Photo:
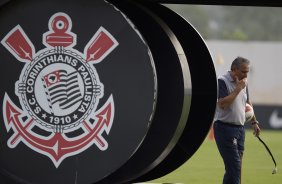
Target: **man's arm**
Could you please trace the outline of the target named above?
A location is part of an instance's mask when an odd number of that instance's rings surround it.
[[[225,109],[231,105],[239,93],[240,93],[242,89],[244,89],[247,83],[246,79],[243,79],[239,81],[240,80],[236,79],[236,88],[226,96],[220,96],[219,94],[219,97],[218,104],[220,108]],[[219,93],[220,95],[220,90],[222,90],[222,84],[221,86],[219,82]],[[226,85],[225,86],[226,88]]]

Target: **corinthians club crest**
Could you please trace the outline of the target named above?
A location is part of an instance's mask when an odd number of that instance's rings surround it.
[[[15,86],[15,92],[19,99],[21,108],[15,105],[6,92],[3,102],[3,113],[5,124],[7,131],[13,130],[13,134],[9,139],[7,144],[10,148],[14,148],[21,142],[33,150],[50,158],[57,168],[65,158],[81,153],[94,144],[101,150],[106,150],[108,146],[106,139],[102,135],[103,131],[109,134],[113,122],[114,114],[114,102],[111,94],[104,105],[97,109],[100,99],[104,97],[104,86],[100,81],[98,73],[93,65],[100,62],[118,46],[118,43],[112,35],[104,28],[100,27],[85,47],[83,53],[78,51],[73,48],[76,44],[76,35],[71,32],[72,22],[68,15],[60,12],[53,15],[49,21],[49,31],[43,34],[43,44],[47,47],[35,53],[35,48],[24,31],[19,25],[10,31],[1,42],[8,51],[19,61],[25,63],[24,67]]]

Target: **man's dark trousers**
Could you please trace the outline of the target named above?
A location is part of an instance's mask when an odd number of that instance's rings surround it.
[[[245,135],[245,130],[244,126],[228,124],[220,121],[216,121],[214,124],[214,134],[217,146],[220,153],[223,159],[225,167],[225,172],[223,180],[223,184],[240,184],[241,176],[241,166],[243,153],[244,149]]]

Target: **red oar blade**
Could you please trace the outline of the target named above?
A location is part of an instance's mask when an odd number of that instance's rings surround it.
[[[1,43],[8,49],[10,53],[14,55],[19,61],[26,62],[32,61],[35,50],[33,45],[27,36],[24,32],[22,28],[18,25],[7,34],[4,38]]]
[[[91,62],[99,63],[100,62],[112,51],[114,50],[114,49],[118,44],[118,43],[114,37],[105,29],[102,27],[100,27],[100,28],[95,34],[86,46],[84,50],[84,53],[86,57],[86,61]]]

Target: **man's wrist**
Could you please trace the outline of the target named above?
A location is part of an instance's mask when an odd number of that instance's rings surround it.
[[[256,120],[254,121],[253,122],[252,120],[251,125],[255,125],[260,123]]]

